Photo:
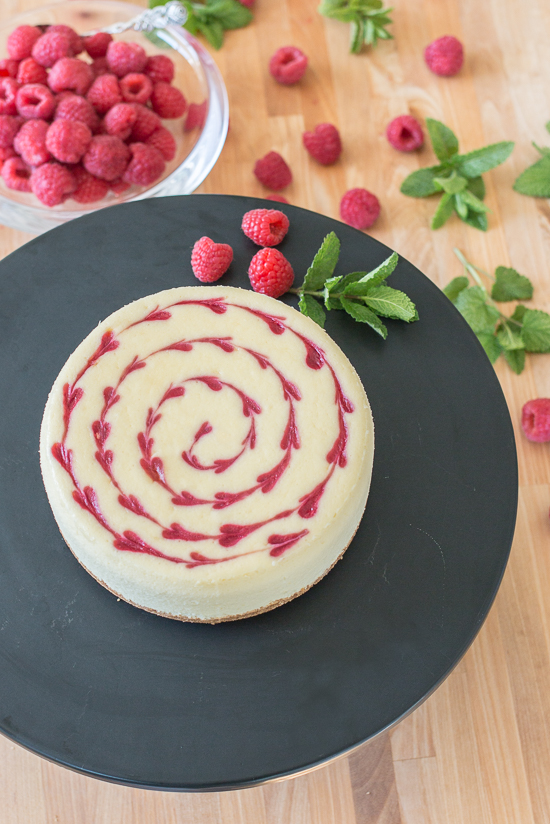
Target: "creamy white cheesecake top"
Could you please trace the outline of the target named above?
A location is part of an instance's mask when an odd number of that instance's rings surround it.
[[[357,374],[342,351],[320,327],[285,304],[249,290],[220,287],[177,287],[133,302],[108,317],[79,345],[58,375],[47,402],[41,432],[40,457],[45,486],[59,528],[79,562],[112,592],[145,609],[185,620],[216,621],[240,617],[274,607],[310,587],[335,563],[351,540],[364,511],[371,476],[374,436],[370,407]]]

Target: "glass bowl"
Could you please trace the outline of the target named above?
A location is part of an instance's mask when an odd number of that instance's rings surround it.
[[[161,121],[176,138],[177,151],[174,160],[167,163],[163,176],[149,187],[132,186],[120,196],[110,191],[102,200],[89,204],[82,204],[70,199],[52,208],[45,206],[31,193],[23,193],[9,189],[0,176],[0,223],[23,231],[39,234],[89,212],[119,203],[160,196],[189,194],[197,188],[213,167],[223,147],[227,134],[229,114],[226,89],[218,68],[206,50],[183,27],[172,25],[152,34],[130,31],[115,35],[113,39],[138,42],[149,55],[164,54],[170,57],[175,65],[174,85],[182,91],[188,103],[188,109],[182,119]],[[143,7],[116,0],[69,0],[21,14],[0,25],[0,59],[8,56],[6,44],[9,35],[18,25],[42,25],[65,24],[82,33],[129,20],[144,11]],[[192,108],[193,120],[186,121],[191,103]],[[92,60],[84,52],[78,57]]]

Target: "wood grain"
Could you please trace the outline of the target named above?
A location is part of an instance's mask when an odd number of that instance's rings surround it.
[[[512,264],[536,283],[534,306],[550,311],[550,207],[548,201],[522,197],[511,190],[514,178],[537,157],[530,141],[548,145],[544,124],[550,117],[550,4],[545,0],[503,0],[481,3],[474,0],[395,0],[393,14],[395,39],[359,56],[348,55],[348,26],[317,15],[318,0],[256,0],[254,25],[228,34],[223,49],[214,55],[228,87],[232,126],[219,161],[199,192],[266,195],[252,173],[253,161],[273,148],[283,154],[294,172],[294,182],[284,193],[292,203],[338,218],[339,199],[348,187],[363,186],[378,194],[383,211],[371,234],[404,255],[441,286],[461,272],[452,250],[455,246],[485,269]],[[530,398],[550,395],[550,355],[530,355],[524,374],[515,376],[504,363],[496,366],[516,430],[520,478],[518,525],[510,563],[491,613],[470,650],[441,687],[419,708],[394,729],[317,771],[292,779],[241,792],[195,795],[148,792],[110,785],[61,769],[0,737],[0,822],[7,824],[216,824],[550,824],[550,488],[550,447],[526,442],[519,426],[521,405]],[[408,172],[434,161],[429,147],[411,155],[399,154],[384,139],[389,119],[404,113],[440,118],[455,130],[465,151],[503,139],[516,140],[516,149],[508,162],[486,176],[490,230],[484,235],[454,219],[434,233],[427,227],[435,204],[402,197],[398,188]],[[423,47],[434,38],[451,32],[465,42],[466,64],[457,77],[444,79],[429,73],[422,59]],[[326,169],[311,160],[301,145],[301,132],[327,120],[339,127],[345,145],[341,162]],[[277,47],[289,44],[300,46],[310,57],[308,72],[298,87],[277,86],[267,71],[267,59]],[[23,233],[0,227],[0,255],[6,255],[30,238]],[[40,5],[40,0],[3,0],[1,18]]]

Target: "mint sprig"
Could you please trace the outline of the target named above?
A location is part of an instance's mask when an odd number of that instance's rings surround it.
[[[441,199],[431,222],[431,229],[437,229],[444,225],[454,211],[462,221],[485,232],[488,226],[486,213],[490,210],[483,202],[485,195],[485,186],[481,175],[505,161],[511,153],[515,144],[509,140],[487,146],[465,154],[459,154],[459,142],[452,130],[444,124],[428,117],[426,123],[434,152],[441,164],[414,171],[401,184],[401,192],[408,196],[420,198],[442,193]],[[548,160],[550,168],[550,154]]]
[[[180,0],[187,10],[187,19],[184,26],[192,35],[202,34],[215,49],[220,49],[223,44],[224,31],[243,27],[249,24],[253,18],[252,12],[237,0]],[[165,5],[168,0],[149,0],[149,8]]]
[[[383,0],[323,0],[318,8],[319,14],[351,24],[350,41],[350,52],[356,54],[360,52],[363,46],[375,46],[379,40],[393,39],[386,27],[393,22],[389,16],[393,8],[383,8]]]
[[[327,235],[308,270],[301,287],[289,290],[299,296],[299,310],[323,327],[326,319],[326,310],[340,309],[345,311],[358,322],[365,323],[385,339],[387,335],[387,328],[380,318],[391,318],[411,322],[419,319],[415,305],[405,293],[388,286],[385,281],[394,270],[398,262],[398,256],[395,252],[373,270],[367,272],[361,271],[337,276],[333,275],[340,254],[340,242],[335,233],[331,232]]]
[[[544,147],[540,147],[533,141],[533,147],[540,153],[541,158],[519,175],[513,185],[513,189],[522,194],[534,197],[550,198],[550,148]],[[546,126],[547,131],[550,131],[550,121]]]
[[[464,317],[478,338],[493,365],[502,354],[514,373],[520,374],[524,370],[526,353],[550,352],[550,315],[543,311],[529,308],[519,302],[513,313],[507,317],[496,304],[502,302],[531,300],[533,293],[533,285],[529,279],[512,268],[501,266],[497,267],[493,276],[468,261],[458,249],[453,249],[464,268],[463,274],[454,279],[442,290]],[[490,292],[483,282],[482,276],[491,282]]]

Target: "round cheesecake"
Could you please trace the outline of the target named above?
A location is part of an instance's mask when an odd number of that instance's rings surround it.
[[[373,421],[367,397],[353,366],[332,339],[313,321],[278,301],[252,291],[219,286],[174,288],[138,300],[111,314],[74,350],[54,383],[45,408],[40,437],[40,459],[45,488],[60,531],[75,557],[102,585],[122,599],[151,612],[186,621],[213,622],[232,620],[269,610],[305,592],[331,569],[347,548],[362,518],[370,485],[374,444]]]

